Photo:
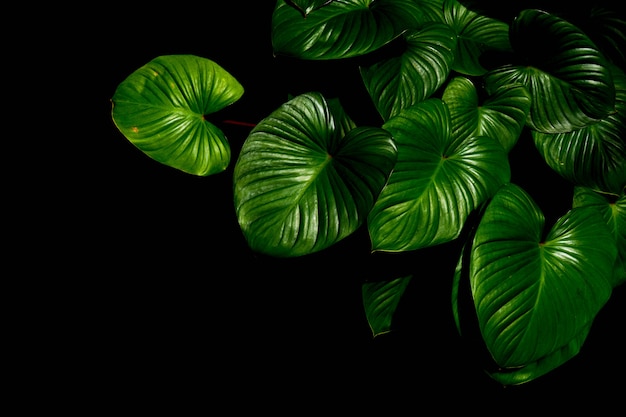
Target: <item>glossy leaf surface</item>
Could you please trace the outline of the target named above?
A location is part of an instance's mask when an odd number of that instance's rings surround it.
[[[576,185],[588,187],[606,192],[619,194],[626,184],[626,76],[622,70],[612,66],[616,89],[615,110],[605,118],[580,129],[568,132],[551,134],[533,131],[532,135],[537,148],[548,165],[559,174]]]
[[[407,44],[405,52],[398,57],[394,57],[366,68],[361,68],[361,74],[365,85],[378,111],[385,121],[397,114],[403,109],[429,98],[444,82],[447,78],[454,58],[454,48],[456,44],[456,37],[454,33],[447,25],[440,23],[428,23],[419,29],[406,32],[403,36]]]
[[[368,226],[374,251],[408,251],[447,242],[458,236],[470,212],[496,192],[499,186],[510,179],[510,169],[504,148],[495,140],[485,137],[473,137],[459,141],[451,135],[451,121],[448,109],[440,99],[431,98],[403,111],[383,125],[395,138],[398,148],[398,160],[390,177],[368,218]]]
[[[337,101],[328,102],[318,93],[307,93],[293,98],[260,122],[251,132],[243,146],[234,170],[234,198],[237,218],[250,247],[255,251],[279,257],[299,256],[322,250],[351,234],[362,224],[384,185],[396,160],[396,147],[390,133],[380,128],[354,126]]]
[[[278,0],[272,16],[272,46],[275,54],[315,60],[348,58],[374,51],[397,37],[406,29],[416,27],[422,14],[416,1],[412,0],[350,0],[334,1],[308,13],[305,18],[297,9],[282,0]]]
[[[230,162],[231,150],[227,139],[220,129],[205,119],[206,115],[216,112],[237,101],[243,94],[244,90],[240,83],[220,66],[211,60],[191,55],[170,55],[157,57],[133,73],[118,86],[112,99],[112,118],[120,132],[139,149],[154,160],[190,174],[205,176],[224,171]]]
[[[559,17],[535,9],[526,9],[520,13],[511,26],[509,38],[518,62],[500,66],[486,74],[486,83],[491,88],[520,83],[528,88],[533,99],[527,125],[533,129],[547,133],[560,133],[582,128],[608,116],[614,110],[615,92],[613,80],[607,61],[595,45],[580,29]]]
[[[374,337],[391,331],[393,318],[399,303],[412,277],[413,276],[407,276],[386,281],[372,282],[364,283],[362,287],[362,295],[366,317],[371,330]]]
[[[573,207],[594,207],[599,210],[609,228],[610,232],[615,240],[617,248],[617,256],[613,275],[611,281],[613,287],[623,284],[626,280],[626,192],[622,190],[622,193],[616,196],[607,195],[598,193],[591,189],[586,187],[575,187],[574,194]]]
[[[470,255],[469,278],[480,330],[486,345],[497,364],[504,369],[525,367],[543,361],[556,366],[576,352],[582,343],[581,337],[611,294],[611,277],[616,256],[616,245],[603,218],[595,208],[574,208],[560,218],[543,239],[544,218],[540,210],[530,196],[520,187],[510,183],[503,186],[489,203],[477,228]],[[574,351],[562,356],[563,352],[574,347]],[[544,373],[548,370],[542,367],[539,373]]]
[[[485,136],[493,138],[501,144],[507,153],[511,150],[516,143],[525,125],[526,119],[530,109],[531,97],[527,89],[521,85],[511,85],[500,88],[487,97],[484,102],[480,102],[479,95],[474,84],[468,77],[454,77],[448,84],[443,93],[442,99],[447,105],[450,110],[453,136],[464,139],[474,136]]]

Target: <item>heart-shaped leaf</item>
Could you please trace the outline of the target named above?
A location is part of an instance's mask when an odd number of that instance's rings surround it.
[[[283,0],[278,0],[272,16],[272,45],[275,54],[315,60],[346,58],[362,55],[375,50],[395,39],[406,29],[416,27],[422,14],[418,4],[413,0],[350,0],[334,1],[308,13],[304,18],[300,11],[288,4]]]
[[[362,287],[362,295],[366,317],[371,330],[374,337],[391,331],[393,317],[400,301],[412,277],[410,274],[409,276],[384,281],[370,282],[364,283]]]
[[[220,66],[211,60],[191,55],[169,55],[156,58],[134,72],[118,86],[112,99],[112,117],[116,126],[127,139],[148,156],[159,162],[187,173],[204,176],[224,171],[230,162],[231,152],[228,140],[220,129],[206,120],[205,116],[222,109],[238,100],[244,91],[240,83]]]
[[[617,256],[613,275],[611,279],[612,285],[614,287],[626,282],[626,192],[623,190],[620,195],[613,196],[599,193],[587,187],[575,187],[574,194],[573,207],[584,207],[589,206],[594,207],[600,211],[609,229],[615,240],[617,248]]]
[[[548,165],[563,177],[577,185],[588,187],[607,192],[619,194],[626,184],[626,76],[624,72],[616,67],[612,67],[612,72],[615,82],[616,92],[615,111],[597,122],[573,131],[561,133],[545,133],[537,131],[532,131],[532,135],[537,148]]]
[[[444,22],[457,34],[457,45],[454,49],[455,57],[452,69],[464,75],[478,76],[487,73],[480,60],[485,52],[501,52],[510,51],[511,47],[509,40],[509,25],[501,21],[475,12],[467,8],[456,0],[443,0]]]
[[[500,88],[487,97],[484,102],[480,102],[479,95],[473,82],[465,77],[454,77],[448,84],[443,93],[442,99],[447,105],[450,110],[453,136],[464,139],[473,136],[486,136],[498,140],[508,154],[516,143],[525,125],[526,119],[530,109],[531,98],[527,89],[521,85],[511,85]]]
[[[615,98],[615,88],[608,62],[592,41],[578,28],[560,17],[536,9],[527,9],[522,11],[514,21],[510,29],[510,41],[519,64],[507,64],[492,70],[485,77],[486,84],[491,88],[520,83],[528,88],[532,97],[532,104],[527,123],[532,129],[547,133],[560,133],[582,128],[608,116],[614,110]]]
[[[456,44],[456,35],[446,24],[433,22],[425,24],[422,28],[405,32],[403,36],[407,45],[405,52],[401,55],[373,65],[366,68],[361,68],[361,74],[365,85],[378,111],[385,121],[401,110],[428,98],[440,87],[447,78],[454,58],[453,50]]]
[[[263,120],[253,129],[243,145],[234,170],[234,200],[238,221],[250,247],[256,251],[278,257],[291,257],[309,254],[326,248],[354,232],[363,222],[384,185],[395,162],[397,150],[391,134],[384,129],[371,127],[356,127],[347,117],[336,100],[329,104],[320,93],[307,93],[293,98]]]
[[[395,138],[398,148],[398,159],[391,175],[368,218],[368,224],[373,250],[384,251],[408,251],[450,241],[459,235],[468,216],[476,207],[496,192],[499,186],[510,179],[510,169],[505,151],[496,140],[486,137],[473,137],[463,140],[457,140],[451,134],[450,126],[451,122],[447,106],[439,99],[431,98],[402,111],[383,125]]]
[[[487,206],[475,233],[470,256],[469,278],[480,330],[486,345],[497,364],[503,368],[520,368],[547,358],[566,347],[584,332],[611,294],[611,278],[617,251],[615,241],[599,211],[592,207],[573,208],[558,220],[542,241],[544,217],[532,198],[519,186],[509,183],[499,190]]]

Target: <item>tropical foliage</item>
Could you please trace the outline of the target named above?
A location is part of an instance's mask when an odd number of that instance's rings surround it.
[[[254,126],[233,163],[229,141],[221,129],[207,117],[239,100],[245,88],[216,62],[194,55],[157,56],[120,83],[112,98],[112,118],[120,133],[152,159],[195,176],[218,174],[234,163],[233,188],[234,209],[244,237],[254,251],[278,258],[297,257],[323,251],[365,227],[371,242],[371,252],[412,252],[460,240],[462,244],[452,281],[451,306],[461,337],[468,323],[475,322],[494,364],[489,374],[504,385],[527,383],[553,370],[578,353],[599,311],[611,296],[612,290],[626,281],[626,23],[609,1],[563,8],[547,0],[531,9],[516,4],[505,9],[491,1],[431,0],[277,0],[271,19],[273,53],[303,61],[332,61],[366,57],[358,67],[363,86],[382,122],[369,126],[358,126],[342,106],[342,97],[326,97],[317,90],[294,96]],[[529,192],[513,181],[510,160],[520,140],[531,140],[544,163],[571,186],[571,208],[551,225]],[[412,276],[392,276],[362,284],[363,308],[374,337],[394,330],[395,314]],[[459,307],[468,300],[474,308],[471,312]],[[536,175],[530,166],[524,176]]]

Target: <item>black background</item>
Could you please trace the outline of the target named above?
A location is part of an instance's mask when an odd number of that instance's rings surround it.
[[[272,259],[250,252],[238,227],[232,200],[232,172],[239,150],[251,128],[222,122],[228,119],[256,124],[293,95],[315,90],[338,97],[356,124],[380,125],[359,78],[356,59],[343,62],[303,62],[273,55],[270,36],[273,1],[211,2],[138,8],[102,8],[101,34],[83,53],[94,62],[76,70],[98,73],[78,89],[97,100],[93,124],[72,150],[80,154],[69,167],[68,177],[79,186],[63,216],[66,234],[76,245],[74,256],[83,261],[71,271],[84,277],[70,286],[80,295],[71,297],[63,327],[73,342],[64,349],[74,363],[81,396],[102,407],[115,408],[127,400],[134,411],[146,406],[199,407],[204,413],[220,405],[236,410],[291,410],[296,416],[316,407],[334,406],[349,410],[402,407],[408,414],[425,410],[518,410],[588,406],[598,410],[623,404],[625,288],[619,287],[597,317],[580,354],[549,374],[525,385],[504,388],[484,374],[489,361],[474,337],[461,338],[455,330],[450,303],[451,279],[459,248],[456,242],[410,254],[370,256],[367,234],[363,229],[326,251],[297,259]],[[138,68],[160,55],[193,54],[214,60],[241,82],[246,92],[239,101],[213,118],[229,139],[234,154],[226,172],[204,178],[188,175],[150,160],[124,138],[111,121],[111,99],[118,84]],[[570,206],[571,188],[542,165],[528,137],[522,137],[512,155],[513,181],[525,186],[545,212],[549,223]],[[396,332],[373,339],[364,316],[360,293],[362,281],[391,274],[415,274],[400,308]],[[541,184],[528,176],[542,176]]]

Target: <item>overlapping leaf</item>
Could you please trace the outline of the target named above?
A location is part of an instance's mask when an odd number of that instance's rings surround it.
[[[336,101],[328,103],[320,93],[307,93],[293,98],[263,120],[253,129],[242,147],[234,172],[234,200],[238,221],[250,247],[255,251],[279,257],[290,257],[304,255],[325,249],[354,232],[363,222],[387,179],[396,159],[396,147],[390,133],[380,128],[368,127],[355,127]]]
[[[612,67],[612,72],[615,82],[616,94],[615,111],[610,114],[603,119],[582,128],[568,132],[551,134],[533,131],[532,135],[536,146],[548,165],[562,176],[577,185],[588,187],[607,192],[619,194],[626,184],[626,76],[623,71],[616,67]]]
[[[526,119],[530,109],[531,98],[529,92],[524,86],[515,84],[502,87],[486,98],[484,102],[480,102],[478,93],[474,84],[471,80],[465,77],[454,77],[448,84],[443,93],[442,99],[447,105],[450,110],[452,131],[454,136],[463,140],[472,136],[488,136],[498,141],[508,153],[516,143],[525,125]]]
[[[547,133],[560,133],[582,128],[608,116],[614,110],[615,100],[615,88],[608,62],[592,41],[577,27],[555,15],[532,9],[526,9],[520,13],[511,26],[510,33],[511,44],[516,56],[517,62],[504,65],[489,72],[485,77],[487,85],[491,88],[520,83],[528,88],[532,97],[532,104],[527,123],[532,129]]]
[[[444,82],[447,78],[454,58],[454,48],[456,44],[456,35],[448,26],[442,23],[431,22],[423,25],[419,30],[408,30],[403,36],[407,45],[405,52],[401,55],[373,65],[366,68],[361,68],[361,74],[365,85],[378,111],[385,121],[397,114],[403,109],[429,98]]]
[[[456,0],[443,0],[444,21],[457,35],[457,45],[454,49],[455,57],[452,69],[462,74],[474,76],[483,75],[487,71],[481,63],[481,58],[485,52],[499,52],[510,51],[511,47],[509,40],[509,27],[507,23],[475,12],[467,8]]]
[[[609,228],[611,234],[615,240],[617,248],[617,256],[613,275],[611,279],[612,286],[615,287],[626,282],[626,195],[625,190],[615,196],[598,193],[591,189],[586,187],[575,187],[574,194],[573,207],[594,207],[601,212],[605,221]]]
[[[450,130],[451,121],[448,109],[440,99],[431,98],[402,111],[399,115],[393,117],[382,126],[393,134],[398,147],[398,159],[387,184],[381,193],[368,218],[368,226],[374,251],[408,251],[450,241],[459,235],[468,216],[476,207],[496,192],[499,186],[510,179],[510,169],[505,151],[496,140],[486,137],[473,137],[458,142]]]
[[[591,207],[574,208],[560,218],[543,240],[544,217],[530,196],[520,187],[510,183],[503,186],[489,203],[476,230],[470,255],[469,278],[480,330],[487,347],[498,365],[505,369],[535,366],[544,360],[537,374],[546,373],[548,364],[554,368],[577,352],[592,321],[611,294],[611,278],[617,251],[615,241],[599,211]]]
[[[361,55],[375,50],[395,39],[406,29],[416,27],[422,14],[416,0],[350,0],[334,1],[310,12],[304,18],[301,12],[282,0],[278,0],[272,16],[272,46],[275,54],[314,60],[347,58]]]
[[[127,139],[148,156],[161,163],[191,174],[204,176],[224,171],[230,162],[231,150],[227,139],[221,130],[205,119],[205,115],[216,112],[238,100],[245,91],[240,83],[220,66],[211,60],[191,55],[170,55],[157,57],[133,73],[118,86],[112,99],[112,118],[118,129]]]

